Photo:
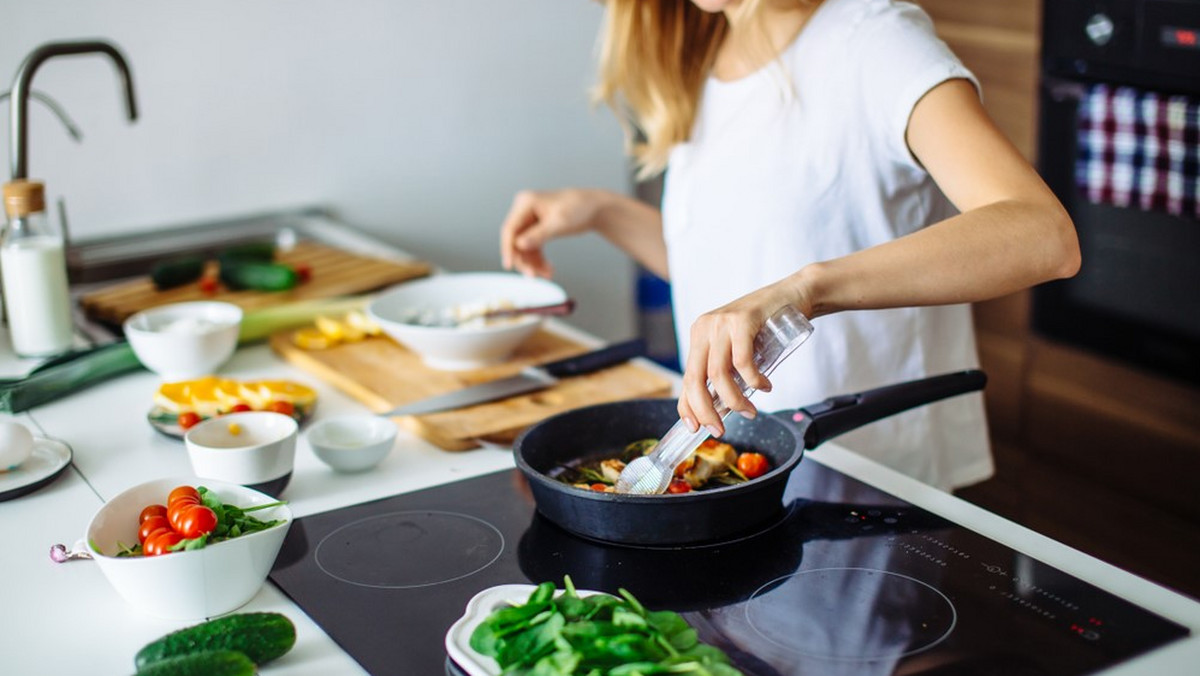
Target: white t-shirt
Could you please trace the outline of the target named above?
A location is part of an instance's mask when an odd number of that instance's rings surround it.
[[[954,78],[976,79],[935,35],[930,18],[915,5],[887,0],[825,0],[777,61],[750,76],[730,82],[708,79],[691,140],[674,148],[669,159],[662,207],[680,355],[687,355],[689,327],[699,315],[793,273],[809,263],[831,259],[898,238],[957,213],[908,149],[904,136],[911,111],[922,96],[939,83]],[[774,372],[772,393],[757,393],[752,401],[764,412],[795,408],[832,396],[972,367],[978,364],[969,305],[838,313],[815,320],[813,337]],[[932,485],[948,490],[985,479],[993,472],[981,395],[972,393],[915,409],[840,436],[837,443]]]

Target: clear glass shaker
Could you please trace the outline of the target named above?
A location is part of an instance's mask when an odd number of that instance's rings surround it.
[[[4,302],[14,351],[20,357],[45,357],[64,353],[73,346],[73,333],[63,239],[61,232],[50,222],[45,210],[44,186],[41,182],[19,179],[3,185],[3,202],[8,221],[0,246],[0,273],[3,283]]]

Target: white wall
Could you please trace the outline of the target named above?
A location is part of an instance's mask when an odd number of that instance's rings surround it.
[[[49,200],[66,197],[73,237],[78,239],[305,205],[326,205],[346,221],[452,270],[499,269],[497,230],[515,190],[577,184],[627,190],[628,180],[619,127],[609,110],[590,106],[586,90],[593,80],[595,36],[603,14],[600,4],[583,0],[127,0],[0,0],[0,90],[7,89],[26,53],[44,42],[101,38],[115,42],[131,63],[141,116],[135,124],[127,123],[114,71],[107,58],[96,55],[52,58],[37,72],[33,87],[59,100],[82,129],[84,142],[76,145],[43,105],[30,101],[29,176],[46,180]],[[609,339],[633,334],[632,264],[600,239],[591,235],[551,246],[560,281],[580,302],[576,323]],[[5,180],[10,173],[8,133],[0,134]],[[7,105],[0,112],[7,130]]]

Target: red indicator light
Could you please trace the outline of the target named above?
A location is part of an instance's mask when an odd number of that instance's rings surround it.
[[[1176,29],[1175,34],[1175,40],[1176,44],[1187,46],[1196,46],[1198,43],[1198,36],[1196,31],[1187,29]]]
[[[1092,617],[1087,621],[1093,626],[1099,627],[1103,625],[1102,621],[1096,618]]]

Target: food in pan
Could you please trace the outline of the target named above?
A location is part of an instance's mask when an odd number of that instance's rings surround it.
[[[771,469],[768,459],[762,454],[754,452],[739,452],[733,445],[714,439],[708,439],[699,446],[694,453],[676,468],[675,477],[667,489],[667,493],[678,494],[713,487],[737,484],[762,476]],[[622,452],[614,457],[588,459],[564,469],[556,478],[580,489],[609,492],[615,491],[614,485],[627,463],[640,456],[651,452],[657,443],[658,439],[642,439],[629,444]]]

